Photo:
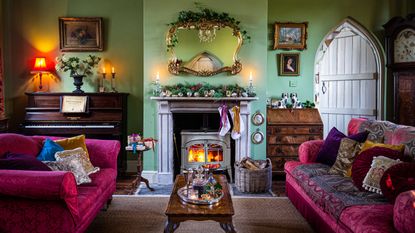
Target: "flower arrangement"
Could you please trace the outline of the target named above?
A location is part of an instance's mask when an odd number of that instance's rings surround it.
[[[212,97],[216,98],[227,97],[254,97],[257,95],[253,92],[247,92],[246,88],[242,87],[237,84],[225,85],[221,85],[215,86],[205,82],[203,83],[191,84],[186,82],[185,84],[179,83],[174,85],[170,85],[162,86],[160,96],[163,97]]]
[[[57,71],[65,72],[70,71],[70,76],[83,75],[90,75],[94,72],[91,71],[97,66],[101,59],[100,57],[92,55],[88,55],[85,59],[82,60],[78,57],[69,57],[64,54],[55,58],[57,63],[55,67]]]

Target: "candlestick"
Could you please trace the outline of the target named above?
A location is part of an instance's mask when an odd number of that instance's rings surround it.
[[[253,78],[252,71],[250,71],[249,80],[249,84],[247,90],[248,97],[249,96],[251,97],[256,95],[255,94],[253,83]]]
[[[253,79],[252,75],[252,71],[250,71],[249,80],[250,83],[252,83]]]
[[[115,74],[115,69],[116,68],[112,67],[112,73]]]
[[[161,92],[160,77],[159,71],[158,73],[157,71],[155,84],[153,88],[153,95],[156,96],[160,96]]]
[[[112,67],[112,71],[111,86],[111,92],[115,92],[116,94],[117,90],[115,88],[115,75],[116,73],[114,71],[114,67]]]
[[[157,72],[156,77],[156,83],[158,84],[160,80],[160,76],[159,72]]]
[[[104,81],[106,77],[105,69],[104,67],[102,75],[102,79],[100,80],[99,87],[99,92],[101,93],[105,92]]]
[[[106,68],[104,66],[102,69],[102,73],[105,74],[106,74]]]

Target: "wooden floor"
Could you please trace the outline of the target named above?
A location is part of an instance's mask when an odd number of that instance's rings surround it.
[[[131,174],[124,177],[120,178],[117,179],[117,189],[115,194],[120,195],[127,195],[134,191],[132,185],[133,180],[134,182],[135,176]],[[280,176],[282,177],[275,177],[273,178],[272,187],[271,189],[274,194],[279,197],[285,197],[285,177]]]

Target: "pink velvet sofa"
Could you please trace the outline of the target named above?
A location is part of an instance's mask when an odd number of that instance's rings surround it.
[[[323,140],[315,140],[303,143],[299,149],[299,161],[290,161],[285,164],[286,180],[286,194],[293,204],[317,232],[377,232],[381,233],[394,232],[399,232],[404,233],[415,232],[415,190],[411,190],[400,194],[397,198],[394,204],[388,202],[372,204],[362,204],[350,205],[345,208],[339,208],[342,201],[337,197],[342,195],[334,195],[324,184],[317,182],[316,175],[323,170],[323,166],[315,162],[319,151],[324,142]],[[368,130],[373,133],[384,136],[385,143],[392,144],[405,144],[406,148],[405,153],[414,157],[415,147],[415,127],[396,125],[392,123],[383,121],[374,121],[362,119],[352,119],[348,126],[348,133],[349,135]],[[309,166],[308,172],[300,172],[301,168],[305,168]]]
[[[86,144],[92,164],[100,168],[99,172],[90,175],[92,183],[77,185],[72,172],[43,171],[0,170],[0,232],[12,233],[29,232],[55,233],[74,232],[84,232],[99,212],[111,198],[116,188],[117,166],[117,156],[120,149],[120,142],[112,140],[105,140],[87,139]],[[32,155],[36,157],[42,147],[42,142],[45,137],[37,136],[32,137],[15,134],[0,134],[0,158],[7,152],[19,153]]]

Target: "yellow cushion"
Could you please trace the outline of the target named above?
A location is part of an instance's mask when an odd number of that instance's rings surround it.
[[[376,143],[369,140],[366,140],[361,149],[360,153],[361,153],[366,150],[375,147],[381,147],[390,149],[395,150],[401,152],[405,149],[405,145],[395,145],[379,143]]]
[[[81,135],[73,137],[57,140],[54,141],[65,149],[63,150],[72,150],[77,148],[80,147],[85,151],[88,158],[89,158],[88,150],[87,150],[85,142],[85,135]]]

